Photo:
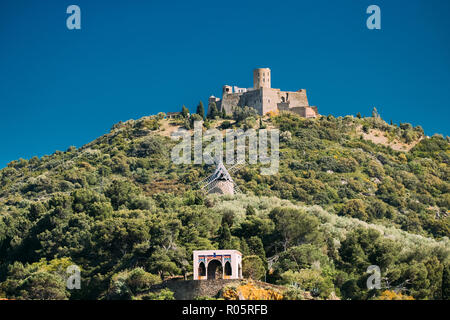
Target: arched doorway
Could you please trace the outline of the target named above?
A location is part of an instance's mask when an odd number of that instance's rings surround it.
[[[222,279],[223,277],[223,270],[221,262],[217,260],[213,260],[208,263],[207,272],[207,279]]]
[[[206,268],[204,262],[200,262],[198,269],[198,276],[202,277],[206,276]]]
[[[224,271],[224,273],[226,277],[230,277],[232,274],[232,269],[231,265],[229,261],[228,260],[225,264]]]

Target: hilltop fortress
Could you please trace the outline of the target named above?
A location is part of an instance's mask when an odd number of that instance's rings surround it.
[[[241,88],[236,86],[224,85],[223,90],[222,99],[212,96],[209,99],[209,104],[214,102],[220,111],[225,110],[226,114],[231,114],[233,107],[237,106],[242,107],[247,106],[256,109],[260,115],[264,115],[269,112],[292,112],[298,114],[303,117],[310,118],[314,118],[318,116],[318,110],[316,106],[309,106],[305,88],[294,92],[290,91],[282,91],[279,89],[271,88],[271,70],[268,68],[258,68],[253,71],[253,88]]]

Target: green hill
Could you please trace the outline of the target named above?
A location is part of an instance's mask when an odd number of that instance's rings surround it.
[[[0,297],[15,298],[127,299],[138,296],[163,277],[183,275],[189,278],[192,268],[192,249],[228,248],[239,249],[247,258],[247,269],[264,267],[267,281],[288,287],[285,298],[294,299],[306,290],[319,298],[328,298],[334,293],[343,299],[365,299],[377,297],[385,290],[395,290],[418,299],[448,299],[450,295],[449,239],[450,227],[449,139],[441,136],[424,137],[422,129],[409,124],[389,125],[379,118],[329,117],[305,119],[290,114],[274,115],[259,121],[252,115],[230,119],[207,119],[205,127],[276,127],[280,129],[280,169],[278,175],[262,176],[257,165],[250,165],[232,175],[244,194],[233,196],[205,196],[198,190],[197,183],[212,171],[208,165],[176,165],[170,161],[170,150],[176,143],[168,137],[179,126],[190,127],[190,119],[165,119],[160,115],[115,124],[109,133],[78,149],[74,147],[40,158],[13,161],[0,171]],[[76,263],[81,269],[81,290],[65,289],[65,267]],[[367,269],[371,265],[379,265],[382,275],[382,290],[366,289]],[[170,298],[171,294],[165,291],[151,298]]]

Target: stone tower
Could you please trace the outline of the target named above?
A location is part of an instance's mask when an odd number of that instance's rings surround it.
[[[225,85],[224,84],[222,94],[231,94],[233,92],[232,87],[233,86]]]
[[[258,68],[253,70],[253,77],[254,89],[267,88],[271,88],[271,70],[268,68]]]

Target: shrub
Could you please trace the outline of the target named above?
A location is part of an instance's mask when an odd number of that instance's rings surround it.
[[[295,286],[288,286],[288,290],[287,288],[283,293],[283,300],[305,300],[305,291]]]
[[[242,263],[242,273],[245,278],[247,278],[257,280],[261,280],[265,275],[266,271],[264,267],[264,264],[260,257],[255,255],[251,255],[243,258]]]
[[[301,289],[307,291],[311,292],[312,296],[319,296],[323,298],[328,298],[332,291],[333,291],[334,287],[330,279],[323,278],[319,270],[302,269],[297,272],[291,270],[287,271],[281,275],[281,283],[286,284],[293,284],[297,286]]]
[[[361,220],[365,221],[369,218],[366,212],[366,206],[362,200],[360,199],[351,199],[353,200],[348,200],[342,208],[340,212],[341,215],[360,219]]]
[[[285,251],[289,246],[302,243],[308,243],[317,242],[320,236],[318,232],[319,221],[316,217],[306,214],[305,210],[301,210],[294,208],[286,208],[281,207],[273,209],[268,216],[275,222],[275,229],[277,238]]]
[[[149,293],[143,296],[142,295],[142,300],[175,300],[174,295],[174,293],[170,290],[166,288],[156,292]]]
[[[223,129],[223,130],[231,128],[231,122],[228,120],[224,120],[226,121],[223,121],[221,125],[221,129]]]
[[[283,295],[276,290],[272,289],[267,289],[259,287],[252,282],[247,283],[242,285],[236,286],[237,285],[226,286],[223,290],[222,295],[225,300],[241,300],[239,299],[248,300],[283,300]]]
[[[244,106],[246,107],[237,107],[233,108],[233,119],[238,123],[239,123],[247,119],[248,118],[253,117],[255,120],[257,116],[257,113],[255,109],[250,107]]]
[[[125,283],[128,287],[133,293],[135,295],[140,292],[147,289],[151,286],[162,282],[160,277],[144,271],[142,268],[136,268],[127,273],[127,277]]]
[[[400,292],[397,293],[397,292],[389,290],[386,290],[382,292],[381,295],[373,299],[376,300],[414,300],[414,298],[412,296],[404,295]]]
[[[121,205],[128,205],[133,198],[140,193],[138,188],[133,184],[127,181],[118,180],[114,180],[110,186],[106,189],[105,194],[111,201],[112,206],[117,210]]]

